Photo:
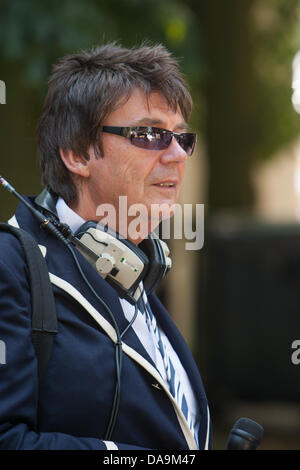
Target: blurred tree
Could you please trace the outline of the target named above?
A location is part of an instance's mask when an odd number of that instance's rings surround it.
[[[116,40],[126,45],[132,45],[147,40],[154,42],[164,42],[173,50],[182,56],[185,63],[194,74],[199,72],[195,68],[195,50],[187,45],[196,41],[195,33],[196,29],[192,27],[193,17],[189,9],[178,1],[166,0],[162,2],[155,2],[148,0],[80,0],[74,1],[45,0],[41,3],[37,0],[13,0],[2,0],[0,7],[0,52],[3,59],[12,62],[20,62],[23,68],[24,76],[29,84],[40,87],[41,83],[48,75],[50,66],[60,55],[108,41]]]
[[[89,48],[110,41],[116,41],[128,47],[146,41],[151,43],[162,42],[178,57],[192,87],[199,83],[200,70],[198,56],[198,50],[190,46],[199,42],[199,34],[194,17],[188,7],[176,0],[166,0],[162,2],[147,0],[68,0],[61,1],[57,0],[2,0],[0,4],[0,79],[5,81],[7,88],[7,104],[0,106],[0,139],[1,143],[0,170],[20,191],[36,193],[40,188],[37,158],[32,158],[36,154],[35,129],[46,90],[47,79],[53,62],[63,55],[82,49]],[[1,194],[0,219],[5,219],[11,213],[14,203],[9,195]]]
[[[299,19],[300,5],[298,0],[291,0],[287,3],[283,0],[257,0],[252,12],[251,25],[253,32],[254,52],[253,59],[253,66],[255,73],[258,129],[259,133],[259,145],[257,149],[257,156],[259,160],[270,158],[280,148],[293,140],[300,130],[300,121],[291,104],[291,82],[292,62],[295,52],[300,49]]]

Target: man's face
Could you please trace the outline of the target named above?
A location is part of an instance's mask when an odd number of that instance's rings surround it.
[[[166,204],[171,208],[177,200],[184,173],[185,163],[187,156],[174,137],[169,147],[163,150],[149,150],[139,148],[131,144],[130,140],[123,137],[107,133],[102,133],[103,153],[101,158],[96,158],[92,151],[89,162],[90,168],[90,176],[87,182],[89,197],[95,209],[101,204],[113,204],[118,214],[119,196],[127,196],[127,205],[129,209],[132,204],[143,204],[151,218],[151,208],[153,204],[159,205]],[[186,132],[187,126],[180,111],[175,112],[171,109],[163,96],[156,92],[152,92],[148,100],[144,92],[137,88],[125,103],[107,117],[103,125],[124,127],[139,126],[149,126],[158,127],[177,132]]]

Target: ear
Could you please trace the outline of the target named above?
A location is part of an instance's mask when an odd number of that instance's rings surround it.
[[[60,148],[59,151],[60,151],[60,155],[64,164],[69,171],[73,173],[86,178],[90,176],[89,160],[87,160],[83,157],[78,155],[75,155],[73,151],[69,149],[64,149]]]

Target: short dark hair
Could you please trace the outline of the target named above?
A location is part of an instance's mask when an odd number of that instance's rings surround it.
[[[59,149],[70,149],[76,154],[88,159],[88,149],[93,145],[97,156],[101,155],[100,127],[103,121],[120,103],[124,97],[129,98],[134,89],[138,87],[145,91],[147,96],[153,91],[158,91],[164,96],[171,108],[175,110],[179,107],[184,118],[188,122],[192,108],[192,100],[177,61],[163,45],[143,45],[129,49],[112,42],[111,43],[64,57],[54,65],[52,74],[49,80],[49,88],[37,129],[38,139],[38,147],[42,177],[42,183],[59,195],[69,204],[77,203],[77,193],[72,176],[65,166],[60,155]]]

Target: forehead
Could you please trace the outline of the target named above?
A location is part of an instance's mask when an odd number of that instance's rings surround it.
[[[175,110],[171,107],[163,95],[158,92],[153,91],[148,95],[142,90],[138,88],[132,92],[129,98],[125,98],[121,100],[119,106],[111,113],[107,117],[105,121],[105,125],[125,126],[142,125],[168,127],[187,128],[187,124],[185,121],[179,108]]]

